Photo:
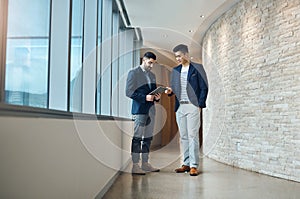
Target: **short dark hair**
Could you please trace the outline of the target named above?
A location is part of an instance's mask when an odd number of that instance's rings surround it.
[[[186,53],[188,53],[188,46],[183,44],[181,44],[177,45],[177,46],[173,48],[173,51],[174,53],[180,51],[185,54]]]
[[[154,53],[150,52],[146,52],[143,57],[145,57],[149,59],[151,58],[155,60],[156,60],[156,55]]]

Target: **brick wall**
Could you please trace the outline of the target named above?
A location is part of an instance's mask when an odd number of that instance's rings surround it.
[[[278,177],[300,182],[300,0],[242,0],[223,15],[209,28],[203,40],[203,64],[207,72],[210,90],[207,102],[208,108],[204,110],[204,139],[203,152],[211,158],[238,167]]]

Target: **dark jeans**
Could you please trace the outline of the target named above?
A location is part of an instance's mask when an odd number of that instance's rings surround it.
[[[136,115],[134,115],[134,135],[132,139],[131,151],[132,159],[133,163],[138,163],[140,159],[140,154],[142,154],[142,162],[148,162],[149,156],[150,147],[153,135],[154,123],[154,114],[149,113],[151,114],[147,115],[142,114]]]

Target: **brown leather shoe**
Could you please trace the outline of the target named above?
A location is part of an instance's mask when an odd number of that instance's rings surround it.
[[[175,172],[178,173],[189,172],[190,171],[190,167],[185,165],[182,165],[182,167],[175,169]]]
[[[197,176],[198,174],[197,168],[193,167],[190,169],[190,176]]]

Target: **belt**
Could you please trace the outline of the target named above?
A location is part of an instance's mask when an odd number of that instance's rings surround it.
[[[178,103],[183,104],[190,104],[192,102],[188,101],[181,101]]]

